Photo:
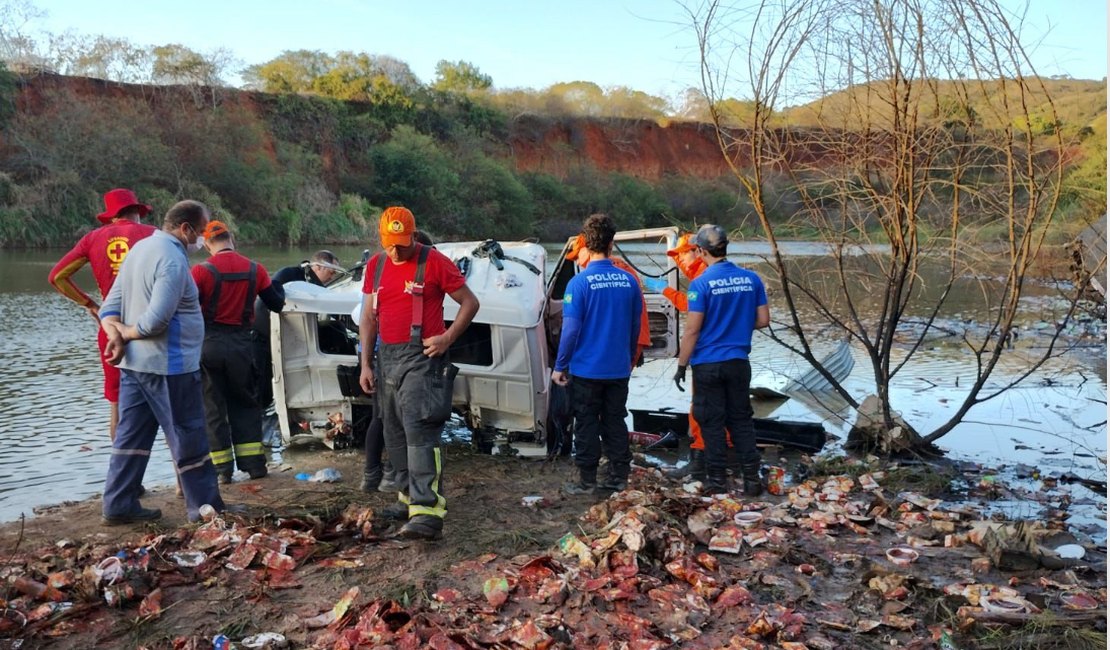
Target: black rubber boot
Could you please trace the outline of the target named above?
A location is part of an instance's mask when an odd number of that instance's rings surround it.
[[[443,520],[439,517],[428,515],[415,515],[409,519],[399,531],[399,535],[404,538],[413,539],[434,540],[442,537]]]
[[[596,488],[597,491],[606,493],[624,491],[627,487],[627,478],[616,477],[612,476],[607,476]]]
[[[362,482],[360,486],[360,490],[366,493],[373,493],[377,491],[382,481],[382,477],[383,473],[380,464],[376,469],[368,471],[364,471]]]
[[[689,449],[689,460],[684,466],[665,472],[665,475],[669,478],[677,480],[682,480],[689,476],[696,480],[705,481],[705,466],[704,451],[697,449]]]
[[[229,484],[233,482],[233,472],[234,468],[232,463],[222,463],[215,466],[216,471],[219,483],[222,484]]]
[[[745,463],[742,468],[743,480],[743,492],[745,496],[752,497],[757,497],[763,494],[764,490],[764,486],[760,474],[760,461]]]
[[[565,484],[562,490],[565,495],[574,496],[589,494],[593,494],[598,487],[596,475],[596,468],[591,473],[580,472],[580,478],[578,482]]]
[[[710,495],[728,493],[728,479],[727,474],[723,471],[710,473],[707,477],[704,484],[704,493]]]
[[[741,462],[739,456],[734,447],[728,445],[726,453],[726,459],[727,469],[729,473],[733,478],[738,479],[742,476],[743,471]]]
[[[388,519],[399,520],[407,520],[409,517],[409,510],[408,505],[399,501],[395,501],[381,510],[380,515]]]
[[[690,454],[690,460],[689,465],[691,478],[698,481],[706,481],[707,479],[705,454],[704,450],[698,449],[691,449]]]

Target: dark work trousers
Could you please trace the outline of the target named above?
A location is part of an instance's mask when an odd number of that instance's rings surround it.
[[[571,402],[575,417],[574,440],[574,459],[583,483],[594,483],[597,479],[597,470],[602,452],[609,461],[609,478],[627,480],[632,459],[625,420],[629,379],[594,379],[572,376],[570,387]]]
[[[423,346],[418,341],[398,344],[380,344],[378,354],[377,383],[386,449],[395,473],[399,501],[407,504],[409,517],[428,515],[443,518],[446,513],[446,501],[442,494],[442,478],[443,468],[441,438],[444,425],[450,414],[452,374],[447,371],[451,367],[446,356],[428,357],[423,354]]]
[[[257,374],[256,392],[258,405],[265,410],[273,401],[273,379],[271,349],[270,313],[261,300],[256,298],[255,321],[252,327],[254,334],[253,340],[254,356],[254,363]]]
[[[726,427],[731,436],[731,440],[742,465],[752,463],[759,464],[760,456],[756,446],[749,391],[752,370],[747,359],[734,359],[729,361],[693,365],[693,415],[700,425],[705,443],[707,473],[723,476],[726,470],[727,458]]]
[[[256,471],[265,467],[266,459],[262,444],[261,410],[257,402],[256,391],[257,377],[254,364],[254,345],[250,328],[207,323],[202,352],[201,364],[204,382],[204,396],[208,438],[212,460],[218,473],[230,475],[236,462],[241,471]]]
[[[207,503],[219,511],[224,509],[209,451],[205,428],[201,375],[200,371],[170,376],[124,370],[121,374],[120,402],[120,420],[109,463],[103,498],[103,514],[107,517],[125,516],[136,511],[140,506],[138,495],[157,431],[161,426],[175,464],[190,521],[199,519],[199,508]]]
[[[365,454],[364,475],[376,475],[380,477],[383,471],[382,464],[382,453],[385,447],[384,430],[384,424],[380,414],[380,408],[375,404],[374,413],[365,436]]]

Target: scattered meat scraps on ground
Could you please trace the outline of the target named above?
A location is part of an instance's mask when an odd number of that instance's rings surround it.
[[[862,464],[842,463],[850,472],[805,480],[778,496],[703,495],[695,483],[676,483],[653,469],[637,468],[629,489],[606,498],[561,498],[557,487],[575,473],[571,465],[458,454],[446,539],[431,544],[394,538],[395,526],[376,515],[391,497],[320,486],[313,507],[271,505],[260,517],[216,517],[201,524],[156,530],[122,543],[95,537],[82,542],[65,540],[35,550],[0,551],[0,570],[6,583],[0,618],[0,647],[77,647],[212,648],[215,635],[223,634],[237,647],[400,648],[868,648],[1077,647],[1105,640],[1106,604],[1105,549],[1057,542],[1067,525],[1061,520],[1005,521],[986,518],[971,498],[953,503],[891,485],[886,472]],[[1032,645],[1003,644],[1019,636]]]

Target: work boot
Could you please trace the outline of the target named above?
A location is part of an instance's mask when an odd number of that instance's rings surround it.
[[[377,488],[378,491],[384,493],[395,493],[400,491],[400,487],[396,480],[396,472],[391,463],[387,459],[382,462],[382,473],[381,480]]]
[[[229,484],[233,482],[233,467],[232,463],[223,463],[215,465],[218,480],[220,484]]]
[[[162,517],[162,513],[160,509],[139,507],[138,509],[127,514],[109,516],[105,514],[102,518],[102,524],[109,526],[124,525],[158,520]]]
[[[593,494],[597,488],[596,467],[593,471],[587,472],[580,472],[580,477],[579,481],[572,483],[568,483],[562,488],[563,493],[569,496],[575,496],[589,494]]]
[[[268,475],[268,468],[264,465],[260,465],[262,466],[252,468],[247,470],[249,476],[251,480],[254,480],[264,478]]]
[[[399,535],[404,538],[413,539],[434,540],[442,537],[443,522],[442,518],[430,515],[415,515],[409,519],[399,531]]]
[[[742,470],[743,478],[743,492],[745,496],[752,497],[757,497],[763,494],[764,486],[760,474],[760,463],[758,460],[753,462],[744,463]]]
[[[379,465],[377,468],[369,471],[364,471],[362,482],[360,486],[360,490],[366,493],[372,493],[380,489],[382,482],[382,470]]]
[[[729,492],[727,475],[724,470],[712,472],[708,474],[704,485],[704,493],[709,495],[720,494],[725,494]]]
[[[733,478],[738,479],[742,476],[742,464],[738,454],[733,446],[728,446],[726,449],[726,463],[728,472]]]
[[[409,509],[408,505],[399,501],[396,501],[381,510],[380,514],[387,519],[401,520],[405,520],[409,518],[408,515]]]
[[[595,488],[596,491],[606,493],[624,491],[627,487],[627,478],[608,476]]]
[[[689,462],[683,467],[667,472],[667,477],[679,480],[686,478],[688,476],[694,480],[705,481],[706,477],[706,471],[704,450],[691,448],[689,451]]]

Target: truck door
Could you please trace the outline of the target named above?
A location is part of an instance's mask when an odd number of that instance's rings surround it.
[[[670,287],[678,289],[678,273],[671,258],[665,252],[677,244],[678,229],[674,227],[661,228],[621,231],[616,234],[612,257],[621,259],[639,275],[662,276],[666,278]],[[644,353],[646,359],[671,358],[677,356],[679,339],[678,312],[663,294],[645,293],[652,344]],[[548,282],[546,325],[549,340],[550,358],[553,362],[557,353],[562,321],[562,301],[567,284],[580,270],[574,261],[565,259],[574,245],[575,237],[570,237],[555,261],[555,266]]]

